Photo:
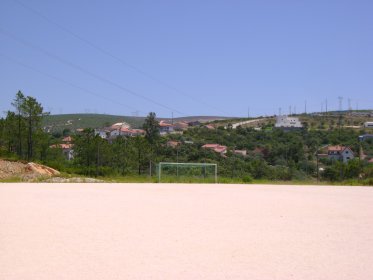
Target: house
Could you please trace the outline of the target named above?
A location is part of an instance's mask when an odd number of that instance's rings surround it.
[[[203,127],[210,130],[214,130],[215,128],[213,125],[209,124],[210,125],[206,125]]]
[[[368,139],[373,139],[373,134],[363,134],[365,135],[360,135],[358,138],[360,142],[364,141]]]
[[[174,148],[178,147],[181,143],[182,142],[176,141],[171,140],[167,142],[166,145],[168,147]]]
[[[62,144],[55,144],[50,146],[50,148],[57,148],[62,149],[63,154],[67,160],[71,161],[74,157],[73,152],[74,154],[73,148],[73,144],[68,144],[64,143]]]
[[[213,151],[222,155],[225,155],[227,152],[227,147],[222,145],[216,144],[206,144],[202,146],[202,148],[207,149],[213,150]]]
[[[145,134],[145,131],[141,129],[132,129],[125,127],[121,127],[123,128],[116,129],[111,131],[110,133],[110,137],[111,139],[115,138],[119,136],[127,136],[131,137],[140,136]]]
[[[354,158],[354,154],[350,148],[344,146],[338,145],[336,146],[328,146],[327,154],[329,159],[334,160],[342,161],[342,162],[346,163],[350,160]]]
[[[145,130],[141,129],[122,129],[122,132],[124,136],[128,136],[133,137],[145,135]]]
[[[183,131],[187,129],[188,129],[189,126],[188,123],[184,122],[180,121],[182,122],[178,122],[174,124],[174,129],[177,131]]]
[[[303,126],[297,117],[289,117],[285,115],[280,115],[276,117],[276,121],[275,128],[279,128],[284,130],[286,131],[298,129],[302,129]]]
[[[373,128],[373,122],[371,121],[367,121],[369,122],[365,122],[364,125],[365,128]]]
[[[62,140],[62,142],[67,143],[71,143],[73,140],[71,136],[66,136],[68,137],[64,137]]]
[[[107,139],[110,134],[111,130],[110,132],[110,129],[106,129],[105,128],[101,129],[95,129],[95,135],[97,135],[101,137],[103,139]]]
[[[235,155],[239,155],[245,157],[247,156],[247,150],[234,150],[233,152]]]
[[[112,125],[111,125],[109,129],[112,130],[116,130],[122,128],[130,128],[130,125],[128,123],[124,122],[118,122],[120,123],[116,123]]]
[[[188,125],[192,127],[201,126],[202,123],[201,122],[197,120],[198,121],[194,121],[188,122]]]
[[[161,135],[168,134],[174,131],[174,125],[162,120],[161,122],[160,120],[159,126],[159,130]]]

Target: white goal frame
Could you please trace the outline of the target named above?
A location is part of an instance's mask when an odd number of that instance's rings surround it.
[[[194,167],[192,166],[199,167],[214,167],[214,177],[215,183],[218,183],[218,177],[217,164],[207,163],[184,163],[166,162],[159,162],[157,168],[158,176],[158,180],[159,184],[161,181],[162,169],[162,165],[165,166],[189,166]]]

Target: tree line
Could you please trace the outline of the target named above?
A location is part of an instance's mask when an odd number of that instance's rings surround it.
[[[48,149],[47,136],[43,131],[41,126],[42,118],[49,113],[44,112],[42,105],[33,97],[24,95],[21,91],[18,91],[12,103],[13,111],[10,110],[6,112],[6,117],[1,119],[0,120],[0,145],[2,154],[9,155],[15,155],[20,159],[24,159],[29,161],[38,158],[42,161],[45,157],[46,151]]]

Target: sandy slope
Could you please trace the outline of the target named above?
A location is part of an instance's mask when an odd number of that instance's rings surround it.
[[[371,279],[373,274],[373,188],[347,187],[203,185],[123,184],[0,184],[0,279],[91,279],[312,279]]]

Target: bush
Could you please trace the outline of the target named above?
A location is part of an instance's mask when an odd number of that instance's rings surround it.
[[[253,182],[253,178],[249,175],[247,175],[243,177],[243,182],[246,183],[252,183]]]

